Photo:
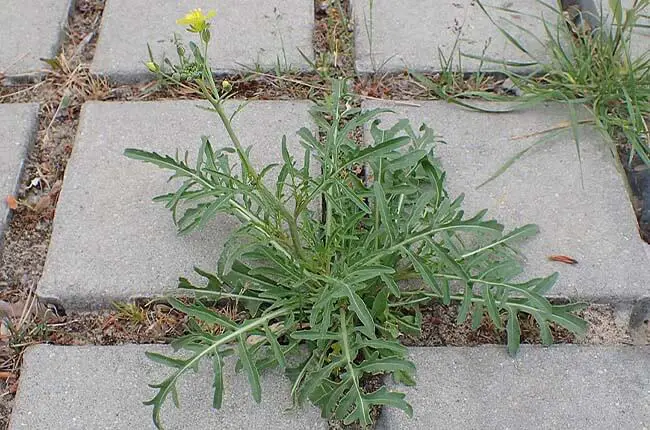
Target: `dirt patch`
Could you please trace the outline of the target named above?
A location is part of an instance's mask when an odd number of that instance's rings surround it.
[[[495,344],[506,345],[507,339],[505,331],[497,328],[487,316],[484,317],[479,327],[476,331],[472,329],[469,319],[460,325],[455,324],[458,313],[458,307],[452,306],[447,306],[437,303],[422,309],[423,322],[421,335],[417,337],[411,336],[406,336],[402,339],[402,343],[408,346],[473,346],[487,344]],[[629,336],[622,324],[618,324],[613,306],[592,304],[578,314],[590,324],[587,333],[579,339],[572,333],[561,327],[551,324],[551,330],[555,343],[608,344],[629,343]],[[526,315],[520,315],[521,337],[522,344],[542,344],[539,329],[533,317]],[[504,315],[503,324],[504,328],[506,319]]]
[[[435,304],[422,309],[423,319],[422,333],[419,337],[407,336],[401,342],[409,346],[473,346],[487,344],[496,344],[505,345],[507,341],[506,333],[496,327],[488,317],[484,317],[478,329],[473,331],[469,319],[460,325],[456,325],[456,319],[458,312],[458,307]],[[579,338],[567,330],[554,324],[550,325],[555,343],[574,343],[598,345],[607,345],[629,343],[630,339],[626,327],[627,322],[618,318],[614,307],[610,305],[592,304],[578,314],[590,324],[585,335]],[[522,344],[542,344],[539,329],[533,317],[521,315],[519,319],[522,334],[521,339]],[[505,327],[505,315],[503,321]]]

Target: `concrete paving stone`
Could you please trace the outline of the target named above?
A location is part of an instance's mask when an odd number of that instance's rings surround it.
[[[214,148],[231,146],[216,114],[199,109],[196,101],[168,101],[164,102],[90,102],[83,106],[77,140],[67,168],[55,218],[52,237],[43,273],[37,292],[41,297],[63,305],[67,309],[102,308],[117,300],[122,301],[140,297],[158,296],[175,289],[179,275],[194,279],[192,266],[213,271],[227,236],[238,226],[238,221],[226,216],[218,217],[202,230],[181,236],[177,234],[169,211],[162,204],[151,202],[154,196],[175,191],[177,186],[167,183],[170,173],[150,164],[128,159],[123,154],[124,149],[131,147],[151,150],[174,156],[178,147],[180,155],[187,149],[191,161],[197,155],[201,135],[209,135]],[[244,146],[252,145],[252,161],[259,166],[281,161],[281,137],[286,133],[290,151],[294,150],[297,162],[302,163],[303,152],[294,131],[312,124],[308,112],[311,102],[255,101],[250,103],[236,116],[234,125]],[[226,106],[232,112],[240,103],[232,101]]]
[[[552,430],[561,429],[608,430],[613,429],[640,430],[650,428],[650,346],[595,346],[559,345],[551,347],[523,346],[516,358],[509,358],[503,346],[410,348],[410,355],[417,368],[416,387],[396,387],[405,392],[414,409],[414,415],[411,420],[398,410],[387,408],[383,409],[377,428],[381,430],[420,430],[437,428],[470,430],[489,429],[529,429]]]
[[[508,41],[473,0],[441,2],[434,0],[404,0],[397,2],[386,0],[375,0],[372,4],[367,0],[352,0],[352,6],[355,23],[356,70],[360,73],[372,73],[378,71],[397,72],[408,68],[423,72],[434,72],[444,70],[444,65],[439,56],[439,48],[445,57],[450,57],[458,38],[458,48],[463,53],[510,61],[531,61],[528,57]],[[517,38],[523,39],[533,55],[544,55],[544,46],[525,32],[505,20],[515,22],[526,30],[538,34],[543,34],[543,23],[534,16],[541,16],[542,11],[547,10],[538,0],[518,0],[516,5],[510,4],[511,8],[521,10],[521,14],[508,13],[492,8],[487,10]],[[479,70],[480,60],[462,57],[462,71],[470,72]],[[485,63],[480,70],[489,71],[500,70],[503,66]],[[495,0],[487,0],[483,2],[486,6],[503,6],[502,2]],[[458,55],[456,51],[453,60],[453,71],[458,69]]]
[[[0,104],[0,200],[0,240],[4,237],[2,234],[8,221],[10,210],[6,201],[6,196],[15,194],[22,171],[25,157],[35,138],[38,127],[38,117],[39,105],[35,103],[27,103],[23,104]]]
[[[32,79],[38,76],[40,70],[47,67],[39,58],[52,58],[57,54],[63,34],[63,30],[72,4],[72,0],[2,0],[0,7],[0,81],[4,74],[8,83]]]
[[[403,0],[399,2],[387,0],[352,0],[353,14],[355,21],[356,70],[360,73],[372,73],[378,71],[395,72],[410,69],[422,72],[437,72],[445,69],[445,63],[440,59],[439,50],[448,59],[458,41],[452,63],[454,72],[459,67],[458,51],[467,54],[502,61],[530,63],[531,57],[544,60],[548,59],[545,46],[547,39],[543,24],[544,19],[552,29],[557,22],[557,14],[546,6],[557,6],[556,0],[519,0],[515,2],[498,0],[481,0],[497,23],[506,30],[527,49],[531,56],[527,55],[510,42],[490,20],[474,0],[463,0],[444,2],[433,0]],[[462,72],[488,71],[502,71],[503,66],[496,63],[482,62],[478,59],[461,57]],[[637,55],[647,52],[650,47],[650,33],[641,26],[638,37],[633,37],[632,54]],[[611,22],[608,2],[602,1],[606,22]],[[635,0],[623,0],[623,7],[630,8]],[[641,24],[647,24],[647,17],[641,19]],[[601,5],[596,1],[598,10]]]
[[[171,348],[157,345],[81,346],[76,347],[40,345],[28,349],[24,358],[19,387],[9,429],[50,430],[113,430],[154,429],[151,416],[152,407],[143,405],[143,401],[151,399],[157,393],[148,384],[164,380],[170,374],[170,369],[149,360],[144,351],[171,353]],[[161,414],[166,429],[254,429],[258,430],[281,429],[327,429],[327,421],[320,418],[320,412],[312,407],[291,410],[290,381],[278,370],[262,373],[262,402],[258,405],[253,399],[244,373],[234,374],[234,357],[228,357],[224,370],[224,385],[226,389],[221,410],[211,408],[213,373],[210,364],[204,363],[197,374],[190,372],[177,384],[181,409],[174,408],[171,398]]]
[[[107,0],[97,47],[91,70],[119,82],[132,82],[152,78],[143,63],[148,60],[147,42],[149,43],[156,59],[167,56],[173,63],[177,62],[176,48],[172,42],[172,33],[178,33],[185,42],[196,41],[196,35],[186,32],[176,21],[192,9],[199,7],[204,11],[216,10],[217,14],[212,20],[212,38],[208,54],[213,70],[217,73],[239,72],[258,65],[265,70],[273,70],[278,63],[284,68],[291,66],[298,69],[306,69],[308,64],[298,50],[313,59],[312,39],[314,16],[313,2],[301,0],[276,0],[270,1],[248,0],[216,0],[211,1],[181,0]]]
[[[544,137],[536,133],[556,127],[568,120],[568,113],[562,106],[548,105],[536,109],[505,114],[488,114],[472,111],[442,102],[418,102],[421,107],[412,107],[386,102],[370,102],[363,107],[388,107],[396,114],[385,114],[382,126],[386,127],[399,118],[409,118],[415,127],[424,122],[438,133],[447,144],[439,144],[435,151],[447,173],[447,186],[451,196],[465,194],[464,207],[468,216],[486,208],[489,216],[503,223],[508,230],[530,223],[538,224],[541,233],[521,244],[520,248],[525,258],[525,274],[530,277],[547,276],[556,271],[561,275],[550,295],[602,302],[628,304],[650,294],[650,246],[641,240],[635,216],[626,190],[626,186],[608,146],[597,131],[586,127],[580,129],[582,166],[578,161],[575,143],[569,132],[558,135],[519,159],[503,174],[481,188],[477,188],[515,155]],[[549,261],[548,256],[558,254],[570,256],[578,260],[578,264],[570,265]],[[493,110],[501,107],[497,104],[484,106]]]

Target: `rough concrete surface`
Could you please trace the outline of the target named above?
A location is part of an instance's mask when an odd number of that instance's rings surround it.
[[[650,346],[595,347],[570,345],[558,345],[550,347],[523,346],[517,357],[513,359],[508,356],[504,347],[487,346],[470,348],[462,347],[410,348],[410,356],[417,368],[416,386],[412,388],[398,387],[407,393],[407,398],[414,408],[414,415],[411,420],[398,410],[387,408],[383,410],[378,427],[381,430],[420,430],[437,428],[470,430],[489,429],[529,429],[552,430],[560,429],[605,430],[617,429],[638,430],[650,428]]]
[[[83,107],[76,144],[67,168],[55,218],[53,232],[45,267],[37,292],[41,297],[58,302],[66,308],[95,308],[109,305],[112,301],[161,295],[174,289],[179,276],[190,276],[194,265],[213,272],[226,237],[239,225],[233,218],[222,216],[216,218],[202,230],[179,236],[173,223],[171,213],[163,204],[152,202],[152,197],[174,191],[179,185],[166,183],[171,173],[151,164],[128,159],[122,154],[127,147],[154,150],[162,154],[189,153],[190,160],[195,159],[203,134],[210,136],[214,148],[231,146],[215,114],[199,109],[194,101],[179,102],[89,103]],[[308,113],[310,102],[259,101],[250,103],[236,116],[234,126],[244,146],[252,145],[252,161],[259,166],[281,161],[281,137],[286,133],[290,151],[300,147],[294,131],[311,124]],[[297,162],[301,164],[302,148],[295,151]],[[227,108],[232,111],[239,105],[231,101]]]
[[[39,71],[47,67],[39,58],[52,58],[57,54],[70,8],[73,0],[3,0],[0,4],[0,81],[4,75],[9,83],[35,78],[39,75]]]
[[[39,106],[37,103],[23,104],[0,104],[0,205],[0,238],[8,220],[10,210],[7,204],[6,197],[15,194],[27,152],[33,143],[37,131]]]
[[[308,65],[298,50],[302,51],[308,58],[313,58],[312,38],[314,15],[313,2],[301,0],[219,0],[215,1],[175,0],[107,0],[96,52],[91,68],[94,73],[105,75],[118,82],[132,82],[151,78],[151,74],[145,69],[144,62],[148,60],[147,42],[151,47],[157,61],[166,56],[174,63],[178,63],[176,48],[172,42],[173,33],[178,33],[185,42],[187,54],[191,55],[187,42],[199,43],[195,34],[189,33],[175,21],[193,9],[199,7],[206,13],[210,10],[216,10],[217,14],[212,20],[212,36],[208,54],[212,68],[217,73],[237,72],[258,65],[265,70],[275,69],[278,62],[283,69],[291,67],[303,69]]]
[[[641,240],[623,177],[617,169],[615,160],[600,134],[586,126],[579,129],[581,164],[578,160],[575,143],[569,130],[539,145],[514,163],[505,173],[481,188],[477,188],[515,155],[546,136],[540,132],[567,124],[568,112],[562,106],[552,105],[515,113],[486,115],[442,102],[419,102],[420,107],[409,107],[387,103],[382,104],[367,102],[366,107],[389,107],[397,113],[384,115],[385,127],[398,118],[409,118],[416,127],[424,122],[435,130],[447,144],[439,144],[435,150],[447,174],[447,185],[452,197],[465,193],[464,207],[469,216],[487,207],[488,217],[497,219],[509,230],[529,223],[538,224],[541,233],[521,245],[525,261],[526,275],[533,277],[546,276],[556,271],[561,275],[551,295],[605,302],[630,302],[650,294],[650,267],[649,246]],[[577,260],[579,264],[571,265],[549,261],[549,255],[567,255]],[[484,106],[493,109],[500,105]]]
[[[441,71],[446,67],[439,54],[439,50],[446,57],[452,57],[454,72],[458,67],[458,51],[475,56],[483,56],[500,61],[530,62],[530,57],[511,44],[474,0],[460,0],[441,3],[437,0],[404,0],[397,2],[386,0],[374,0],[372,9],[368,0],[351,0],[355,23],[356,70],[360,73],[370,73],[378,71],[399,71],[407,68],[419,71]],[[537,0],[519,0],[515,3],[493,0],[483,0],[486,9],[500,25],[504,26],[515,38],[521,39],[531,54],[542,57],[545,51],[541,43],[525,31],[517,28],[514,23],[537,35],[544,35],[543,24],[539,16],[554,20],[553,13]],[[498,64],[482,63],[479,59],[462,58],[460,64],[464,72],[472,72],[480,69],[486,71],[502,70],[503,66]],[[505,12],[494,7],[509,7],[522,13]]]
[[[76,347],[41,345],[32,347],[26,352],[16,400],[9,430],[116,430],[153,429],[151,407],[141,403],[154,397],[157,391],[147,384],[162,382],[172,370],[153,362],[144,355],[146,351],[172,354],[171,348],[159,345],[81,346]],[[224,395],[221,410],[212,409],[213,373],[210,364],[204,363],[198,374],[190,372],[178,382],[180,409],[174,407],[171,396],[162,413],[163,424],[169,430],[194,429],[245,429],[258,430],[281,429],[327,429],[327,421],[321,419],[317,408],[291,409],[290,382],[279,370],[262,373],[262,402],[258,405],[252,398],[245,373],[234,373],[234,358],[229,357],[224,368]]]

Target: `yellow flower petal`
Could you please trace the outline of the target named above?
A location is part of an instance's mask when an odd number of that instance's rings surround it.
[[[212,10],[207,13],[207,15],[203,13],[201,9],[194,9],[181,18],[175,22],[180,25],[185,25],[189,26],[188,31],[198,33],[208,29],[209,25],[208,20],[216,15],[216,11]]]
[[[185,15],[184,17],[177,20],[176,23],[182,25],[189,25],[193,24],[197,22],[197,20],[200,20],[202,15],[201,9],[194,9]]]

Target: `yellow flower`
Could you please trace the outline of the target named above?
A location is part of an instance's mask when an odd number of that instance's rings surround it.
[[[209,11],[207,14],[203,14],[202,9],[194,9],[187,14],[182,18],[177,20],[176,23],[180,25],[185,25],[190,26],[186,29],[191,32],[198,33],[202,32],[208,29],[209,25],[208,20],[215,16],[216,12],[213,10]]]
[[[232,83],[227,80],[223,80],[222,83],[222,88],[227,92],[231,90],[232,88]]]

